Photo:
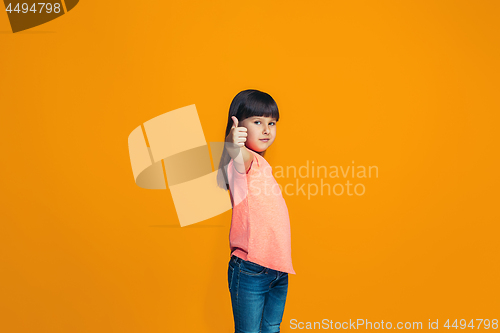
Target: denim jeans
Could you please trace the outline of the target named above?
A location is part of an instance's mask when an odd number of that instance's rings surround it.
[[[234,322],[235,333],[261,333],[280,332],[280,326],[282,319],[287,295],[288,285],[288,273],[274,270],[240,258],[233,255],[229,261],[228,274],[228,286],[230,291]]]

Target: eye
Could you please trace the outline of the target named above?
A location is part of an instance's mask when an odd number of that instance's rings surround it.
[[[253,123],[257,123],[255,124],[260,123],[260,121],[256,121]]]
[[[275,122],[271,122],[270,124],[275,125]]]

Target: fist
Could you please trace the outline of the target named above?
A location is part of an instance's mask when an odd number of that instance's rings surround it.
[[[234,116],[232,116],[233,124],[228,135],[226,139],[226,141],[230,142],[236,145],[237,146],[241,147],[245,146],[245,143],[247,139],[247,128],[245,127],[238,127],[238,119]]]

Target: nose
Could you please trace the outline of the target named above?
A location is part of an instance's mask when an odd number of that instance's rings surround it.
[[[264,125],[264,129],[263,132],[264,134],[268,134],[270,133],[270,129],[268,125]]]

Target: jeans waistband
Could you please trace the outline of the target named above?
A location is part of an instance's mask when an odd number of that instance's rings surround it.
[[[239,264],[242,260],[242,259],[234,255],[231,256],[231,261],[237,264]]]

